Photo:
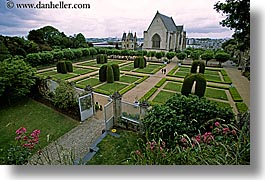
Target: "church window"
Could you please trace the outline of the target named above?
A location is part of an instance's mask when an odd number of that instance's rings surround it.
[[[159,35],[157,34],[155,34],[152,38],[152,48],[160,48],[160,43],[161,39]]]

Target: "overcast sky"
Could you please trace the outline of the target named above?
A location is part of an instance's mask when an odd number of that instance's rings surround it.
[[[20,9],[16,8],[16,3],[39,3],[39,0],[0,0],[0,34],[14,36],[26,36],[30,30],[39,28],[47,25],[51,25],[67,35],[71,35],[79,33],[83,33],[87,37],[121,37],[123,33],[129,31],[136,32],[138,37],[143,37],[143,33],[149,26],[157,11],[172,18],[175,21],[176,25],[184,25],[188,37],[230,38],[233,33],[230,29],[220,26],[219,22],[226,17],[224,17],[213,9],[214,5],[218,0],[64,0],[64,3],[85,3],[90,4],[90,9]],[[13,1],[15,5],[14,7],[10,9],[6,7],[8,1]],[[49,3],[51,0],[41,0],[41,3]],[[58,3],[63,0],[53,0],[53,4]]]

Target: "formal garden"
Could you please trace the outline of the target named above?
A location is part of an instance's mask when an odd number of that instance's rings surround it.
[[[223,44],[221,49],[188,48],[181,50],[175,49],[169,52],[150,50],[134,50],[120,49],[118,44],[113,48],[107,48],[93,47],[93,43],[88,43],[82,32],[70,37],[51,26],[46,26],[38,29],[30,30],[26,38],[18,37],[0,36],[0,120],[2,137],[0,141],[0,164],[21,165],[31,164],[31,160],[35,158],[38,160],[45,156],[49,160],[38,164],[53,164],[51,158],[53,154],[58,154],[59,160],[55,158],[56,163],[70,165],[76,164],[97,165],[250,165],[250,108],[242,91],[227,70],[223,66],[228,60],[237,66],[232,69],[239,72],[240,78],[246,78],[250,81],[250,68],[242,69],[241,62],[246,58],[246,65],[250,64],[248,35],[244,30],[250,28],[237,29],[235,36]],[[107,129],[105,106],[98,106],[92,97],[93,93],[99,96],[111,98],[106,100],[109,105],[113,118],[113,126]],[[131,110],[113,109],[130,95],[132,100],[136,94],[138,97],[137,102],[126,103],[140,114],[134,114]],[[98,119],[94,116],[81,122],[82,107],[105,115]],[[61,146],[72,143],[73,139],[85,144],[75,144],[73,148],[80,149],[82,145],[86,146],[76,158],[76,152]],[[227,5],[219,2],[214,7],[218,12],[223,10]],[[230,22],[238,22],[233,19],[230,21],[224,20],[223,25],[229,27]],[[96,138],[96,146],[87,143]],[[81,97],[86,96],[88,100],[80,101]],[[47,151],[52,146],[56,151]],[[53,144],[60,141],[60,147]],[[89,161],[83,157],[90,157]],[[125,119],[126,123],[120,124]],[[84,130],[80,134],[78,130]],[[236,12],[233,8],[231,13]],[[74,134],[72,130],[79,133]]]

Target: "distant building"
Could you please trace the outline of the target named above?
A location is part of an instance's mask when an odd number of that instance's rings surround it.
[[[187,38],[187,47],[196,48],[209,49],[213,50],[220,49],[222,48],[222,44],[229,39],[223,38],[219,39],[203,38]]]
[[[143,50],[153,50],[168,51],[172,50],[174,51],[178,50],[182,50],[186,48],[186,33],[184,30],[183,25],[177,26],[176,25],[172,18],[161,14],[157,11],[157,12],[150,25],[146,32],[145,30],[144,33],[144,39]]]
[[[123,33],[122,40],[122,49],[131,50],[136,50],[138,48],[137,39],[136,32],[135,32],[134,36],[132,32],[127,33],[129,34]]]

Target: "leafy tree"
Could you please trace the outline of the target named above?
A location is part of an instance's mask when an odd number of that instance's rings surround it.
[[[188,55],[184,52],[179,52],[181,53],[177,53],[176,55],[179,60],[184,60],[187,56]]]
[[[94,55],[96,55],[98,53],[96,49],[96,48],[91,47],[89,48],[90,54],[92,57],[93,59]]]
[[[28,54],[26,57],[26,61],[32,66],[35,67],[39,65],[40,63],[41,58],[39,54],[37,53],[30,53],[32,54]]]
[[[7,58],[11,56],[9,51],[8,50],[8,49],[3,42],[4,41],[0,41],[0,62]]]
[[[44,64],[48,64],[53,62],[53,54],[50,52],[42,52],[44,53],[39,53],[40,59],[41,57],[41,62],[39,63]]]
[[[61,109],[69,109],[73,108],[77,106],[77,97],[76,92],[73,86],[69,83],[64,81],[60,81],[59,86],[56,88],[55,93],[53,97],[53,101],[54,105]]]
[[[206,51],[201,55],[201,59],[206,61],[206,66],[208,62],[209,61],[214,58],[214,52],[212,51]]]
[[[221,53],[217,53],[215,56],[215,58],[218,62],[219,60],[219,65],[221,68],[221,63],[223,63],[230,59],[230,55],[228,53],[220,52]]]
[[[191,58],[191,59],[195,60],[199,60],[200,56],[200,52],[196,50],[192,52],[190,56]]]
[[[228,27],[231,29],[234,29],[234,33],[233,36],[237,39],[241,46],[242,50],[249,49],[250,39],[250,0],[226,0],[225,2],[221,2],[219,1],[214,5],[214,9],[219,13],[226,15],[226,18],[219,23],[223,26]]]
[[[167,52],[166,55],[166,57],[170,60],[175,57],[176,53],[174,52]]]
[[[14,98],[23,96],[27,95],[30,91],[32,85],[33,86],[35,82],[35,80],[34,75],[36,70],[34,69],[21,59],[10,58],[8,59],[3,60],[5,61],[0,62],[0,97],[5,98],[10,104],[10,100],[14,97]]]
[[[163,53],[161,52],[156,52],[155,56],[158,60],[162,58],[163,57]]]
[[[81,33],[79,33],[74,37],[73,42],[73,47],[76,48],[84,47],[88,47],[87,42],[86,44],[86,40],[83,34]]]

